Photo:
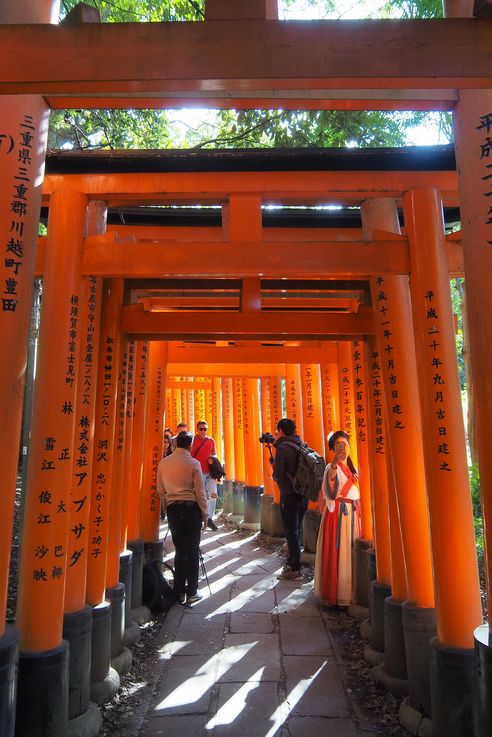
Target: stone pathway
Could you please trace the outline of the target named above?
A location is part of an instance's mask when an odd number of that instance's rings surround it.
[[[311,581],[297,582],[279,581],[276,577],[283,563],[278,555],[259,547],[253,534],[249,536],[228,527],[220,527],[218,531],[203,533],[201,548],[211,591],[203,578],[200,583],[203,600],[192,607],[175,606],[164,620],[160,634],[154,642],[160,653],[153,679],[155,687],[138,733],[139,737],[244,737],[375,737],[361,718],[349,692],[344,688],[341,665],[327,627],[327,614],[314,600]],[[166,558],[172,562],[172,544],[169,536],[166,541]]]

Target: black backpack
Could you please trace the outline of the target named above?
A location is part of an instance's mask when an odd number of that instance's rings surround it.
[[[174,571],[172,567],[161,561],[155,559],[146,563],[143,568],[142,591],[142,603],[149,608],[152,614],[158,615],[168,611],[174,604],[178,602],[178,594],[169,584],[162,572],[162,565],[171,571],[174,579]]]
[[[298,462],[296,471],[294,475],[290,477],[295,492],[304,497],[309,501],[317,501],[322,485],[326,464],[324,458],[314,450],[305,444],[299,445],[287,440],[286,444],[295,449],[298,454]]]

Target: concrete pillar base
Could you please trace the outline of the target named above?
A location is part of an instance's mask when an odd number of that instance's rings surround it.
[[[223,483],[218,482],[217,485],[217,495],[216,510],[222,510],[223,508]]]
[[[266,535],[271,535],[271,508],[273,504],[273,497],[264,493],[261,498],[260,521],[260,528],[262,533]]]
[[[370,666],[374,668],[382,665],[384,661],[384,654],[380,652],[375,650],[369,645],[364,648],[363,655],[364,659]]]
[[[237,521],[239,517],[241,520],[244,519],[244,491],[245,485],[240,482],[233,482],[233,502],[232,517],[233,521]]]
[[[111,604],[106,601],[92,608],[92,614],[93,618],[92,627],[91,650],[91,683],[97,683],[103,681],[106,677],[109,669],[111,653]]]
[[[301,563],[305,565],[310,566],[314,568],[315,562],[315,557],[316,559],[315,553],[305,552],[307,551],[302,551],[301,554]]]
[[[308,553],[316,553],[317,540],[321,521],[321,514],[316,510],[312,510],[308,509],[304,515],[303,524],[303,541],[304,551]]]
[[[93,682],[91,685],[91,700],[98,705],[102,705],[110,701],[116,694],[120,687],[120,678],[118,672],[110,666],[104,679],[98,682]]]
[[[482,737],[492,734],[492,640],[490,633],[489,626],[486,624],[475,629],[474,633],[477,676],[476,696],[476,714],[475,737]]]
[[[372,630],[371,623],[369,619],[363,619],[359,627],[359,632],[362,638],[368,640],[372,640]]]
[[[137,625],[142,625],[150,621],[152,617],[150,610],[145,606],[141,606],[131,610],[131,618]]]
[[[133,554],[131,550],[126,550],[120,553],[119,580],[125,587],[125,628],[127,623],[130,619],[131,604],[132,576]]]
[[[260,529],[261,500],[263,495],[263,487],[259,486],[254,486],[244,485],[244,505],[243,509],[244,513],[244,523],[250,525],[254,523],[255,527],[249,527],[246,529]]]
[[[164,553],[164,544],[162,539],[157,541],[149,542],[144,542],[144,559],[145,563],[154,560],[162,561]]]
[[[144,556],[144,542],[140,539],[127,542],[127,548],[133,553],[132,564],[131,602],[130,605],[132,610],[142,606],[142,587]]]
[[[17,703],[15,733],[17,737],[66,737],[68,717],[69,659],[69,645],[65,640],[59,646],[48,651],[38,652],[19,652],[19,662]]]
[[[431,662],[431,692],[433,737],[463,737],[473,734],[473,714],[472,707],[476,685],[475,664],[475,653],[473,649],[462,649],[446,647],[433,638],[431,642],[432,657]]]
[[[126,674],[130,670],[133,660],[131,651],[126,647],[122,647],[118,655],[111,658],[111,667],[115,669],[120,676]]]
[[[369,605],[371,628],[371,641],[373,649],[381,653],[384,653],[384,605],[385,599],[391,596],[391,586],[375,581],[371,582],[370,586]]]
[[[354,584],[355,598],[355,602],[362,607],[368,608],[369,604],[369,592],[368,583],[369,579],[368,568],[368,552],[372,547],[372,541],[361,538],[355,539],[355,568],[354,572],[355,578]]]
[[[233,514],[232,514],[228,516],[227,521],[237,526],[239,526],[243,520],[243,515]]]
[[[365,620],[369,618],[369,609],[356,603],[353,603],[348,606],[347,610],[349,615],[350,616],[355,619],[361,620]]]
[[[91,649],[92,627],[92,607],[86,606],[77,612],[65,614],[63,622],[63,637],[69,644],[69,688],[68,719],[73,720],[84,714],[89,707],[90,697]]]
[[[409,691],[409,701],[411,706],[425,716],[431,718],[430,677],[430,668],[431,656],[430,641],[435,634],[435,608],[419,608],[405,601],[402,605],[402,622],[405,645]]]
[[[117,585],[106,590],[106,598],[111,602],[111,658],[115,657],[120,653],[122,645],[122,640],[125,628],[125,589],[123,583],[118,583]]]
[[[222,514],[227,515],[232,513],[233,497],[233,484],[232,480],[225,480],[222,485],[223,487],[223,509]]]
[[[413,708],[410,702],[409,697],[405,697],[400,704],[399,713],[399,722],[409,733],[417,736],[418,737],[432,737],[432,721],[424,716],[423,716],[421,712]]]
[[[385,668],[385,662],[373,669],[373,675],[376,681],[396,697],[406,696],[408,693],[408,684],[407,680],[399,679],[388,674]]]
[[[271,533],[270,534],[274,537],[281,538],[285,538],[285,534],[282,520],[280,512],[280,504],[273,502],[270,512]]]
[[[123,636],[122,643],[123,647],[128,647],[130,648],[139,642],[141,638],[141,634],[139,625],[133,619],[129,619]]]
[[[384,602],[384,669],[389,677],[406,683],[406,694],[408,690],[405,644],[403,632],[401,607],[402,609],[402,602],[391,597],[387,597]]]
[[[103,720],[102,715],[99,708],[96,704],[91,702],[85,712],[79,716],[68,721],[67,732],[67,737],[97,737],[101,728],[102,728]]]
[[[13,737],[14,733],[17,680],[16,679],[18,658],[19,640],[19,634],[16,628],[10,625],[6,625],[5,631],[0,638],[0,724],[6,737]]]
[[[243,521],[238,524],[240,529],[250,530],[255,531],[260,531],[260,523],[258,522],[256,523]]]

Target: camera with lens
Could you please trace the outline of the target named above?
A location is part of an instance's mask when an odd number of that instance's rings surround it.
[[[275,443],[275,438],[273,434],[268,432],[264,432],[259,439],[259,443],[264,443],[268,445],[274,445]]]

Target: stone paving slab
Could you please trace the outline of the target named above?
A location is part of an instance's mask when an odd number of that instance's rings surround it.
[[[191,610],[184,615],[174,641],[168,643],[163,650],[163,654],[168,655],[173,655],[178,653],[181,655],[204,655],[216,652],[221,648],[222,644],[225,622],[225,616],[214,618],[205,629],[203,623],[203,614],[199,614]]]
[[[205,729],[205,725],[208,721],[208,715],[185,715],[178,716],[153,717],[149,722],[145,730],[145,737],[175,737],[180,734],[183,737],[204,737],[207,733]]]
[[[280,703],[277,684],[254,681],[250,681],[244,684],[221,684],[219,693],[218,708],[216,715],[210,720],[209,724],[215,726],[214,737],[264,737],[273,725],[272,715],[277,711]]]
[[[240,611],[231,614],[230,623],[230,632],[234,634],[245,633],[269,634],[274,632],[276,626],[271,614],[265,613],[247,613]]]
[[[182,656],[178,654],[172,657],[161,680],[160,688],[153,705],[152,716],[167,716],[173,714],[207,714],[209,710],[211,691],[215,683],[218,664],[218,656],[214,653],[209,656]]]
[[[344,720],[335,718],[309,717],[303,718],[290,718],[287,723],[291,737],[314,737],[315,734],[321,737],[359,737],[359,733],[351,719]]]
[[[330,639],[326,630],[324,621],[320,614],[313,616],[301,616],[295,612],[279,615],[279,621],[283,655],[320,655],[334,657],[334,651]]]
[[[294,612],[299,616],[311,617],[317,614],[318,610],[317,604],[313,592],[311,582],[297,582],[279,581],[276,587],[277,605],[274,612],[276,614],[292,613]]]
[[[292,705],[294,716],[317,716],[347,718],[351,716],[347,696],[340,681],[339,670],[335,662],[322,657],[306,656],[284,656],[283,663],[287,676],[287,684],[288,700]]]
[[[219,654],[219,667],[224,673],[218,677],[220,682],[246,682],[261,669],[263,669],[260,677],[257,676],[256,680],[280,682],[281,674],[279,638],[277,634],[252,634],[229,634],[225,636],[224,648]],[[229,663],[229,667],[225,671],[224,664]]]

